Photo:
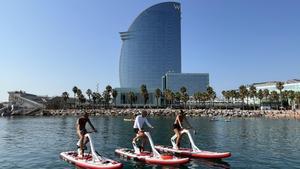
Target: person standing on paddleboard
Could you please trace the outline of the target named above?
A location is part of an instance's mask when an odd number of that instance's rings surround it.
[[[143,110],[141,115],[136,116],[133,128],[134,128],[134,132],[136,135],[133,139],[132,143],[135,144],[137,139],[142,138],[143,140],[142,145],[142,149],[141,147],[142,151],[144,146],[145,140],[144,138],[147,137],[144,133],[143,127],[144,123],[146,123],[148,127],[153,128],[154,128],[148,121],[146,117],[147,115],[147,111],[145,110]]]
[[[84,144],[85,144],[87,140],[84,140],[85,137],[84,137],[87,132],[86,127],[86,123],[88,123],[93,130],[94,132],[98,132],[97,131],[91,122],[89,118],[89,116],[87,112],[85,112],[83,116],[80,117],[77,121],[76,126],[77,134],[79,138],[79,141],[80,153],[77,155],[83,157],[84,155]]]
[[[177,115],[175,120],[173,124],[173,130],[176,136],[176,143],[177,149],[180,148],[180,143],[182,135],[181,132],[184,128],[183,125],[184,122],[188,127],[189,128],[193,128],[190,124],[186,118],[185,114],[182,109],[181,111],[180,109],[180,111]]]

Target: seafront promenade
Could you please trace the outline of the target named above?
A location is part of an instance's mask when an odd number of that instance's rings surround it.
[[[186,116],[191,117],[207,117],[214,118],[218,117],[229,118],[248,118],[261,117],[277,119],[300,119],[300,110],[293,111],[289,110],[266,110],[262,111],[258,110],[238,110],[204,109],[185,109]],[[127,118],[132,118],[143,109],[121,109],[113,108],[111,109],[85,109],[87,110],[79,109],[70,109],[58,110],[46,109],[35,115],[52,116],[77,116],[81,115],[84,111],[88,112],[91,116],[123,116]],[[179,109],[170,109],[147,109],[146,110],[150,116],[169,116],[171,117],[177,115],[175,114],[181,110]]]

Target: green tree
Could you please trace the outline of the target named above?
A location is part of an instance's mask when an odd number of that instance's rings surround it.
[[[255,101],[257,93],[257,90],[255,86],[253,85],[251,85],[249,89],[249,93],[250,97],[253,101],[253,107],[254,111],[256,106],[255,105]]]
[[[112,87],[109,85],[107,85],[105,89],[105,90],[102,95],[103,95],[104,102],[104,106],[105,108],[109,108],[109,105],[111,98]]]
[[[183,85],[180,89],[181,94],[182,93],[186,93],[187,92],[187,88],[184,86]]]
[[[104,105],[105,103],[104,107],[107,108],[109,107],[109,103],[111,99],[111,93],[107,90],[105,90],[102,95],[104,96],[102,96],[104,100]]]
[[[196,101],[196,103],[197,105],[199,101],[200,104],[200,97],[201,93],[200,95],[201,92],[195,92],[193,96],[195,101]]]
[[[112,88],[112,93],[113,101],[115,105],[116,108],[116,98],[118,94],[117,90],[113,89]]]
[[[231,99],[232,103],[237,99],[238,99],[238,94],[236,90],[230,90],[229,93],[229,98]]]
[[[97,97],[97,93],[95,92],[93,92],[92,95],[93,104],[95,105],[96,103]]]
[[[276,88],[279,90],[280,98],[281,107],[283,107],[283,100],[282,91],[284,88],[284,83],[282,82],[277,82],[276,84]]]
[[[89,99],[89,102],[91,102],[92,89],[91,91],[91,89],[87,89],[86,93]]]
[[[184,107],[186,108],[187,102],[189,99],[189,95],[186,93],[185,93],[181,95],[181,99],[184,103]]]
[[[186,108],[186,104],[189,99],[189,97],[187,93],[187,88],[184,86],[183,85],[180,89],[180,99],[184,104],[184,108]],[[176,94],[175,95],[176,97]]]
[[[226,111],[228,108],[228,107],[230,96],[230,91],[226,91],[224,90],[223,89],[222,94],[226,101],[226,105],[225,103],[226,107]]]
[[[278,105],[279,97],[278,93],[276,91],[272,91],[270,94],[270,98],[273,103],[274,101],[277,107],[278,110]]]
[[[160,89],[158,87],[155,91],[155,95],[157,106],[158,109],[158,101],[162,94]]]
[[[242,101],[242,106],[244,111],[244,100],[248,94],[248,90],[247,90],[246,86],[242,85],[239,87],[239,96]]]
[[[263,97],[264,99],[264,94],[262,90],[260,88],[258,92],[257,91],[257,96],[260,101],[260,106],[261,108],[261,104]]]
[[[147,88],[145,84],[142,84],[140,88],[141,94],[143,96],[144,100],[144,106],[145,106],[149,98],[149,94]]]
[[[80,106],[80,108],[82,104],[86,102],[86,99],[83,94],[80,94],[78,97],[80,104],[81,102]]]
[[[172,108],[172,104],[175,98],[175,95],[171,90],[167,89],[164,91],[164,96],[166,101],[166,105],[168,108],[169,104]]]
[[[269,98],[270,94],[269,90],[268,89],[264,89],[263,91],[263,95],[266,102],[270,102]]]
[[[216,95],[212,87],[210,86],[208,86],[207,89],[206,94],[207,92],[207,98],[210,102],[210,107],[211,109],[212,102],[214,97],[217,97],[214,95]]]
[[[68,99],[69,99],[69,93],[65,91],[65,92],[62,93],[62,97],[64,101],[64,108],[66,104]]]
[[[82,93],[81,89],[77,89],[77,97],[79,98],[82,94]]]
[[[293,108],[294,107],[295,93],[294,91],[290,90],[288,92],[288,99],[290,99],[291,107]]]
[[[295,92],[295,101],[299,107],[300,101],[300,92]]]
[[[128,94],[128,100],[130,104],[130,107],[132,107],[132,105],[135,99],[135,95],[134,92],[130,91]]]
[[[100,93],[97,92],[95,93],[96,99],[97,104],[100,104],[100,107],[103,99],[103,98]]]
[[[181,98],[181,93],[180,92],[176,92],[175,95],[175,100],[176,102],[180,102]]]
[[[206,108],[206,106],[205,102],[209,100],[209,97],[207,92],[202,92],[200,95],[200,101],[202,101],[202,105]]]
[[[80,97],[83,97],[81,96],[82,94],[82,93],[81,89],[78,88],[76,93],[79,105],[80,107],[81,105]],[[75,98],[75,100],[76,100],[76,99]]]
[[[76,96],[78,89],[77,85],[76,87],[75,85],[72,90],[74,94],[74,109],[76,106]]]
[[[106,91],[110,93],[112,91],[112,87],[109,85],[106,86]]]

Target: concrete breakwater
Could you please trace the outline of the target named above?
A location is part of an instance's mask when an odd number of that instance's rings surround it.
[[[279,118],[283,118],[300,119],[300,111],[282,110],[267,110],[263,111],[257,110],[237,110],[205,109],[189,109],[184,111],[188,117],[244,117],[242,118],[251,117],[258,117]],[[133,118],[135,114],[137,114],[143,109],[89,109],[85,110],[73,109],[67,109],[63,110],[43,110],[36,115],[55,116],[68,116],[73,115],[78,116],[82,115],[86,110],[90,115],[95,116],[123,116],[127,118]],[[174,116],[181,110],[177,109],[146,109],[146,110],[150,116]]]

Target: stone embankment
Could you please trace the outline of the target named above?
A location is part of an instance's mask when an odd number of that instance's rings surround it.
[[[209,109],[189,109],[184,111],[188,117],[212,117],[210,118],[217,117],[240,117],[244,118],[251,117],[260,117],[277,118],[300,119],[300,111],[282,110],[281,111],[277,110],[267,110],[263,111],[257,110],[225,110],[215,109],[217,110],[212,109],[208,110]],[[64,110],[45,110],[41,111],[38,115],[53,116],[68,116],[73,115],[77,116],[82,115],[84,111],[88,112],[90,115],[99,116],[116,116],[133,117],[134,115],[139,113],[142,109],[91,109],[85,110],[68,109]],[[146,109],[146,110],[150,116],[174,116],[181,110],[177,109]]]

